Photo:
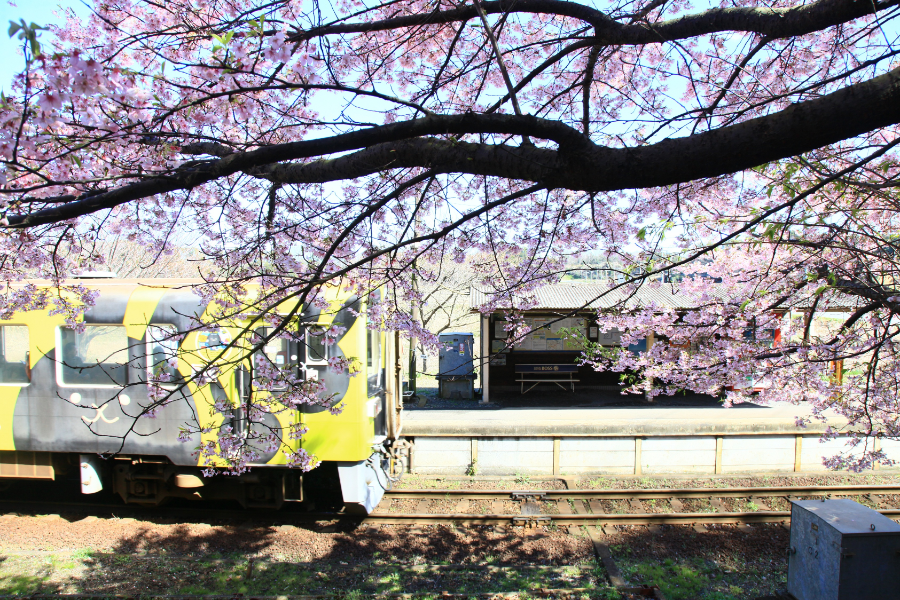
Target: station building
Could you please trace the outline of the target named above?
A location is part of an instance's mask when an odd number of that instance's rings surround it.
[[[795,418],[811,414],[807,406],[790,404],[768,405],[749,403],[726,409],[716,397],[663,397],[652,403],[622,395],[618,373],[605,373],[577,365],[571,373],[553,371],[552,366],[575,365],[580,349],[567,346],[559,328],[582,329],[589,340],[614,347],[622,342],[614,331],[601,334],[594,319],[598,310],[615,306],[669,308],[688,311],[698,303],[672,284],[647,285],[631,297],[603,283],[560,283],[542,287],[533,293],[529,310],[521,311],[534,333],[516,347],[506,343],[506,310],[503,306],[481,316],[479,364],[483,401],[458,402],[454,408],[404,411],[403,435],[411,444],[410,471],[431,475],[545,475],[581,477],[599,475],[710,475],[823,472],[823,459],[846,450],[842,436],[822,444],[820,438],[828,426],[842,427],[842,417],[829,414],[827,422],[814,421],[803,430],[797,427]],[[889,457],[900,461],[900,442],[885,440],[878,445]],[[488,300],[485,294],[472,290],[471,309],[479,313]],[[640,351],[661,341],[651,336],[630,349]],[[851,306],[830,308],[835,319],[843,318]],[[550,375],[532,375],[534,366],[551,367]],[[559,380],[528,389],[532,382],[543,378]],[[777,342],[780,331],[757,332]],[[569,380],[576,380],[573,393]]]
[[[521,344],[513,345],[507,342],[506,316],[511,307],[498,307],[486,314],[480,310],[489,300],[482,291],[475,288],[471,291],[471,311],[481,313],[480,333],[481,347],[481,380],[484,403],[508,392],[522,393],[522,379],[528,380],[525,389],[552,371],[546,371],[536,376],[526,375],[520,365],[575,365],[582,348],[563,335],[562,330],[578,330],[590,341],[611,347],[620,345],[621,339],[617,331],[600,332],[596,319],[598,309],[656,307],[660,309],[689,310],[696,305],[696,299],[680,291],[673,284],[661,283],[643,287],[631,295],[620,289],[610,290],[608,283],[556,283],[536,289],[529,309],[522,311],[526,326],[533,331]],[[572,377],[578,389],[589,389],[615,391],[619,389],[619,373],[597,371],[587,366],[580,366]],[[655,343],[653,335],[628,348],[633,351],[644,351]],[[564,381],[566,376],[556,378]]]

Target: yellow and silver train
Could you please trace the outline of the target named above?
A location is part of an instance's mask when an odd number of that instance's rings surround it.
[[[229,357],[228,345],[247,325],[224,326],[212,331],[197,329],[195,320],[212,310],[191,290],[198,280],[81,279],[74,282],[97,292],[95,303],[83,312],[83,327],[68,328],[63,316],[44,310],[21,312],[0,323],[0,478],[51,479],[77,468],[85,494],[111,488],[127,502],[157,504],[173,497],[237,500],[245,506],[278,507],[288,501],[301,501],[312,492],[329,492],[351,512],[370,512],[403,466],[399,440],[402,399],[397,363],[399,337],[366,327],[366,300],[334,287],[325,292],[332,309],[303,311],[304,330],[342,325],[343,335],[331,346],[307,333],[306,343],[274,338],[262,351],[276,365],[293,365],[300,377],[320,379],[342,409],[336,416],[325,406],[308,405],[264,415],[273,430],[301,422],[309,431],[299,440],[283,439],[293,451],[303,448],[320,463],[308,474],[287,467],[284,451],[261,449],[248,472],[234,477],[203,477],[196,449],[225,424],[238,430],[247,422],[237,410],[219,410],[224,406],[238,407],[248,394],[270,394],[254,389],[241,366],[243,359]],[[178,399],[160,408],[154,418],[135,418],[151,401],[147,377],[160,350],[178,358],[167,363],[174,381],[183,377]],[[354,376],[336,373],[327,368],[329,357],[355,357],[359,372]],[[213,380],[198,385],[191,374],[214,358],[224,364]],[[186,423],[193,423],[209,433],[192,432],[186,442],[178,439]],[[49,287],[49,282],[33,282],[39,289]]]

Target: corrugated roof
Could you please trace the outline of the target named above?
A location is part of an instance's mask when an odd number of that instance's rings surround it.
[[[619,307],[636,308],[654,305],[660,308],[683,309],[693,308],[703,303],[699,295],[689,294],[679,290],[677,284],[655,282],[644,285],[631,295],[622,288],[612,289],[615,285],[593,282],[591,283],[559,283],[546,285],[535,290],[529,294],[516,295],[513,302],[500,303],[497,308],[510,308],[509,304],[514,304],[518,307],[529,305],[528,310],[546,309],[569,310],[578,308],[597,309]],[[473,287],[471,291],[470,300],[471,309],[475,310],[488,303],[489,299],[484,290]]]
[[[728,299],[724,289],[720,293],[714,288],[708,290],[706,298],[682,290],[678,283],[649,282],[630,295],[624,288],[614,289],[615,285],[607,282],[564,282],[545,285],[528,294],[516,294],[511,302],[500,302],[496,304],[498,309],[507,309],[514,305],[518,308],[528,306],[527,310],[555,310],[628,308],[628,309],[652,306],[662,309],[689,310],[718,299]],[[859,304],[859,299],[845,294],[833,294],[819,307],[828,310],[846,310]],[[469,305],[474,312],[489,302],[488,292],[472,286]],[[801,301],[793,308],[801,310],[811,305],[811,301]]]

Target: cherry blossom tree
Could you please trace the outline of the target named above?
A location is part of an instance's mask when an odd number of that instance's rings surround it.
[[[92,17],[51,30],[39,47],[23,37],[24,69],[0,107],[0,225],[0,271],[7,282],[37,276],[60,280],[89,259],[96,238],[121,234],[155,254],[169,249],[172,231],[195,239],[203,258],[214,264],[200,290],[232,311],[245,310],[244,286],[253,281],[265,289],[252,308],[259,313],[289,298],[303,307],[320,300],[322,286],[339,281],[363,292],[388,284],[402,301],[372,307],[380,325],[428,341],[432,336],[403,308],[422,300],[407,274],[414,261],[463,261],[473,252],[495,257],[496,266],[473,267],[473,276],[496,297],[484,311],[513,298],[525,309],[529,292],[561,268],[571,254],[590,251],[629,274],[608,293],[632,292],[668,269],[684,274],[680,287],[696,297],[697,310],[684,314],[651,307],[602,314],[603,326],[621,328],[626,342],[652,331],[667,341],[640,355],[588,353],[584,359],[600,368],[641,369],[654,393],[730,388],[731,403],[748,394],[747,377],[762,382],[761,400],[809,401],[818,415],[833,407],[847,419],[857,445],[832,464],[863,468],[882,457],[872,442],[900,436],[896,344],[897,154],[900,97],[895,0],[736,1],[696,6],[680,0],[408,0],[309,2],[234,0],[150,2],[109,0],[94,3]],[[847,316],[829,335],[812,335],[813,315],[840,306]],[[782,338],[776,347],[752,333],[776,327]],[[287,320],[273,318],[270,336],[288,335]],[[14,293],[3,298],[7,312],[29,300]]]

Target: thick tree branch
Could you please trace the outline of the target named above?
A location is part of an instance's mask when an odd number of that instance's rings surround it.
[[[782,111],[711,131],[634,148],[610,148],[596,145],[578,131],[562,123],[529,116],[471,114],[429,117],[356,131],[327,138],[280,144],[208,161],[195,162],[167,176],[154,177],[26,215],[9,215],[10,228],[30,227],[70,219],[157,194],[190,189],[216,179],[242,172],[269,179],[276,183],[311,183],[362,177],[385,169],[423,167],[439,173],[454,172],[494,176],[538,182],[547,187],[593,192],[663,186],[731,173],[799,154],[900,122],[900,67],[884,75],[839,90],[827,96],[792,105]],[[449,134],[489,134],[522,135],[556,142],[559,149],[466,143],[429,137]],[[361,149],[366,149],[338,158],[299,164],[279,165],[275,163]],[[33,200],[40,202],[54,202],[54,198]]]
[[[515,13],[549,14],[576,18],[588,23],[596,30],[599,45],[643,45],[690,38],[717,32],[730,31],[754,32],[775,39],[803,35],[825,29],[900,4],[900,0],[887,0],[883,2],[867,2],[860,0],[821,0],[802,6],[784,9],[776,9],[749,7],[741,8],[718,8],[652,24],[641,23],[625,24],[615,21],[602,12],[584,5],[564,0],[496,0],[481,3],[486,14]],[[296,33],[288,37],[287,44],[329,35],[383,31],[434,24],[443,24],[478,18],[477,7],[470,5],[446,11],[436,11],[422,15],[413,15],[363,23],[350,23],[330,25]]]
[[[592,144],[578,148],[561,144],[560,150],[456,142],[434,139],[423,139],[375,145],[351,155],[299,165],[279,165],[258,171],[260,176],[284,183],[313,183],[360,177],[390,168],[427,167],[440,172],[457,172],[537,181],[549,187],[594,192],[668,185],[735,172],[808,151],[871,131],[900,121],[900,68],[885,75],[838,91],[818,99],[792,105],[783,111],[719,129],[636,148],[607,148]]]

